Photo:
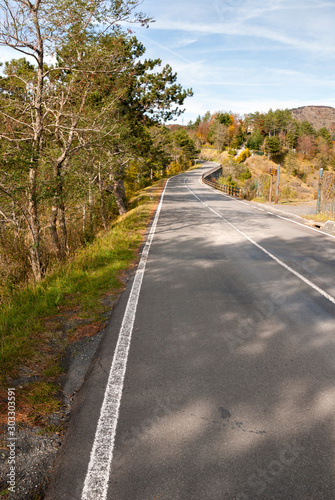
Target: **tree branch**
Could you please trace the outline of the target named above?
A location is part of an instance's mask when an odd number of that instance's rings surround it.
[[[29,228],[34,242],[36,243],[35,236],[30,223],[29,220],[28,216],[27,216],[25,211],[23,208],[11,193],[10,193],[0,185],[0,191],[4,193],[6,195],[11,198],[13,202],[17,205],[19,209],[22,213],[26,221]]]

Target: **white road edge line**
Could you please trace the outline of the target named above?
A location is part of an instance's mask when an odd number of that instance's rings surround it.
[[[265,212],[276,217],[281,218],[290,222],[301,226],[318,233],[318,234],[322,234],[329,237],[334,239],[335,235],[330,234],[325,232],[320,229],[313,228],[308,225],[295,221],[286,217],[284,217],[273,212],[267,211],[263,209],[264,213]],[[219,191],[216,192],[218,192],[224,196],[237,202],[242,203],[250,207],[254,208],[256,208],[251,205],[233,197],[227,195]],[[199,181],[201,185],[202,185],[207,188],[215,191],[215,189],[210,187],[203,183],[201,177],[200,177]],[[290,214],[296,217],[302,219],[304,218],[294,214]],[[282,213],[284,212],[277,209],[273,209]],[[260,207],[259,210],[262,210]]]
[[[117,425],[129,350],[138,301],[149,252],[152,243],[161,209],[165,192],[168,182],[167,181],[161,197],[151,229],[147,238],[135,276],[130,295],[128,300],[115,351],[97,426],[94,442],[92,448],[87,472],[81,497],[81,500],[105,500],[107,496],[109,478],[113,454],[115,437]]]
[[[254,245],[275,261],[287,270],[289,271],[301,280],[319,293],[335,305],[335,298],[320,288],[309,280],[279,259],[256,242],[246,234],[231,223],[220,214],[213,209],[207,205],[210,210],[235,230],[243,236]],[[184,184],[185,186],[201,203],[205,204],[188,186],[185,177]]]
[[[329,237],[334,239],[335,237],[334,235],[327,233],[319,229],[316,229],[306,225],[290,219],[286,217],[281,216],[276,214],[273,214],[277,217],[290,222],[301,226],[306,227],[313,231],[317,232],[319,234],[323,234]]]

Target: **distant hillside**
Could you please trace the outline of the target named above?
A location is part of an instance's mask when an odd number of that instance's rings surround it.
[[[333,135],[335,132],[335,108],[326,106],[306,106],[302,107],[291,109],[292,116],[297,120],[302,122],[306,120],[310,122],[315,129],[318,130],[323,127],[326,127]]]

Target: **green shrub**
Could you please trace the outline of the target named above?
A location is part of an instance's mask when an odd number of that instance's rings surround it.
[[[230,174],[225,177],[220,177],[217,182],[221,185],[224,185],[233,187],[237,187],[237,183],[233,178],[231,174]]]
[[[252,175],[252,174],[249,169],[248,167],[247,169],[240,174],[238,178],[241,180],[245,181],[246,180],[251,179]]]
[[[234,149],[229,149],[228,151],[228,155],[231,156],[235,156],[236,154],[236,150]]]

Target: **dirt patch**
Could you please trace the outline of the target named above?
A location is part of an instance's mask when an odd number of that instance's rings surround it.
[[[57,432],[53,432],[43,435],[41,429],[35,428],[22,428],[15,433],[15,469],[10,470],[10,451],[6,443],[7,435],[4,435],[4,440],[1,444],[0,455],[0,472],[1,470],[0,484],[1,498],[6,498],[12,500],[36,500],[42,498],[46,487],[54,459],[61,444],[61,433]],[[12,487],[9,480],[15,478],[14,483],[16,487]],[[10,492],[7,488],[13,488]]]
[[[1,436],[0,451],[0,496],[5,499],[20,500],[38,500],[44,497],[50,471],[67,426],[73,401],[83,382],[104,333],[106,324],[109,317],[127,283],[136,270],[139,251],[129,269],[119,274],[118,279],[121,284],[117,289],[113,289],[101,297],[101,308],[98,314],[96,310],[87,318],[87,311],[81,311],[74,296],[69,297],[70,307],[59,307],[57,315],[44,318],[43,323],[44,334],[47,333],[48,342],[37,352],[33,362],[26,366],[18,368],[14,379],[7,383],[16,389],[16,416],[18,425],[16,429],[16,484],[15,493],[8,492],[9,454],[7,435],[7,422],[8,408],[7,391],[0,392],[0,406],[2,417],[0,421]],[[41,389],[43,398],[50,391],[50,402],[56,404],[57,408],[54,412],[42,402],[38,401],[39,415],[36,419],[36,406],[32,408],[32,388],[37,390],[33,396],[40,397]],[[154,192],[160,194],[164,187],[163,182]],[[153,206],[151,214],[156,210]]]
[[[7,475],[10,471],[7,426],[8,405],[7,394],[3,389],[0,394],[1,406],[0,479],[0,498],[18,500],[35,500],[43,498],[50,471],[69,419],[72,403],[84,380],[88,369],[104,333],[108,318],[135,269],[135,263],[129,271],[123,272],[120,278],[123,285],[120,289],[112,291],[102,297],[103,312],[98,320],[91,318],[83,318],[79,307],[60,308],[59,314],[45,319],[44,326],[48,331],[50,340],[47,349],[43,349],[44,362],[20,367],[17,378],[9,382],[10,386],[15,388],[16,396],[16,419],[17,423],[15,456],[16,484],[15,493],[8,491]],[[54,396],[60,405],[57,411],[52,412],[49,407],[45,407],[45,414],[40,413],[37,418],[36,409],[32,405],[27,393],[31,394],[34,384],[44,384],[46,380],[53,383],[58,390]],[[57,365],[60,370],[55,376],[45,377],[45,371],[49,360],[59,358]]]
[[[81,326],[77,328],[73,334],[69,335],[68,340],[70,343],[75,342],[84,338],[89,337],[93,337],[102,330],[103,330],[106,324],[106,323],[97,322],[90,324]]]

